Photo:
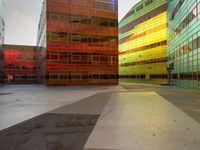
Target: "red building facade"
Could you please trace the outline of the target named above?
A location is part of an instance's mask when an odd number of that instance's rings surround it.
[[[38,39],[38,48],[37,52],[38,58],[37,66],[38,80],[39,80],[47,85],[88,85],[111,84],[118,84],[118,12],[117,8],[118,6],[117,0],[45,0],[39,26]]]
[[[36,47],[31,46],[13,45],[5,45],[4,48],[4,74],[6,82],[15,83],[25,84],[28,83],[36,83]]]

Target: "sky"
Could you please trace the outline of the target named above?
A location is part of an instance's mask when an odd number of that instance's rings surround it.
[[[38,26],[41,10],[43,0],[4,0],[5,2],[6,9],[5,10],[5,20],[6,24],[5,43],[7,44],[30,45],[36,45],[37,36],[37,32]],[[119,20],[130,10],[133,5],[140,1],[141,0],[118,0],[119,2]]]

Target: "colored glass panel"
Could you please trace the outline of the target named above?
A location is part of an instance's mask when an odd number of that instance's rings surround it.
[[[7,82],[14,83],[21,83],[19,84],[26,83],[36,83],[36,48],[31,46],[27,46],[9,45],[5,45],[4,57],[4,75]],[[10,76],[13,79],[10,81],[8,81]]]
[[[176,1],[176,0],[168,1],[169,5],[167,12],[168,14],[167,22],[168,20],[168,47],[167,51],[168,61],[168,65],[171,70],[171,85],[174,85],[182,87],[191,88],[195,88],[199,89],[200,87],[200,31],[200,27],[199,29],[200,21],[200,0],[192,0],[188,1],[180,0]],[[175,15],[172,14],[175,12]]]
[[[122,19],[120,23],[119,44],[119,75],[122,80],[135,81],[140,82],[162,84],[166,84],[168,80],[166,48],[167,48],[167,12],[166,14],[167,6],[167,0],[142,0],[132,8],[126,16]]]
[[[39,57],[40,55],[39,61],[38,74],[45,70],[42,75],[41,73],[38,78],[47,85],[76,85],[107,84],[118,84],[118,19],[117,9],[118,5],[117,0],[66,0],[46,0],[43,9],[43,14],[41,18],[38,42],[39,44],[41,40],[45,41],[38,52]],[[41,36],[44,31],[43,39]]]

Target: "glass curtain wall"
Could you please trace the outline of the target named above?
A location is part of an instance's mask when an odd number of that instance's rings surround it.
[[[167,6],[167,0],[142,0],[134,6],[120,22],[119,29],[120,27],[119,34],[119,73],[121,81],[126,82],[140,82],[158,84],[167,84],[168,80],[167,65],[167,58],[166,54],[167,40],[167,18],[166,14]]]
[[[168,59],[168,65],[171,69],[171,85],[174,85],[187,88],[195,88],[200,89],[200,27],[200,0],[169,0],[168,14],[168,47],[167,51]]]
[[[4,52],[3,47],[4,40],[5,26],[4,15],[4,11],[5,7],[4,2],[3,0],[0,0],[0,84],[2,84],[4,79],[3,74],[3,69],[4,55],[3,50]]]
[[[117,0],[46,0],[46,20],[46,39],[45,60],[45,75],[46,85],[85,85],[114,84],[118,84],[118,12],[118,4]]]
[[[36,83],[36,47],[31,46],[15,45],[5,45],[4,56],[4,71],[5,81],[8,83],[22,84],[27,83]]]

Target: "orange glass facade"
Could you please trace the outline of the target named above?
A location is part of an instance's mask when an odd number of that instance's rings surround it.
[[[32,46],[12,45],[5,45],[4,54],[4,74],[6,82],[8,82],[8,79],[10,75],[13,79],[9,82],[12,83],[21,83],[19,84],[28,83],[36,83],[36,48]]]
[[[111,84],[118,84],[118,16],[117,9],[118,5],[117,0],[45,0],[39,28],[38,45],[40,47],[38,52],[39,58],[38,65],[39,67],[38,72],[40,80],[47,85],[88,85]]]

